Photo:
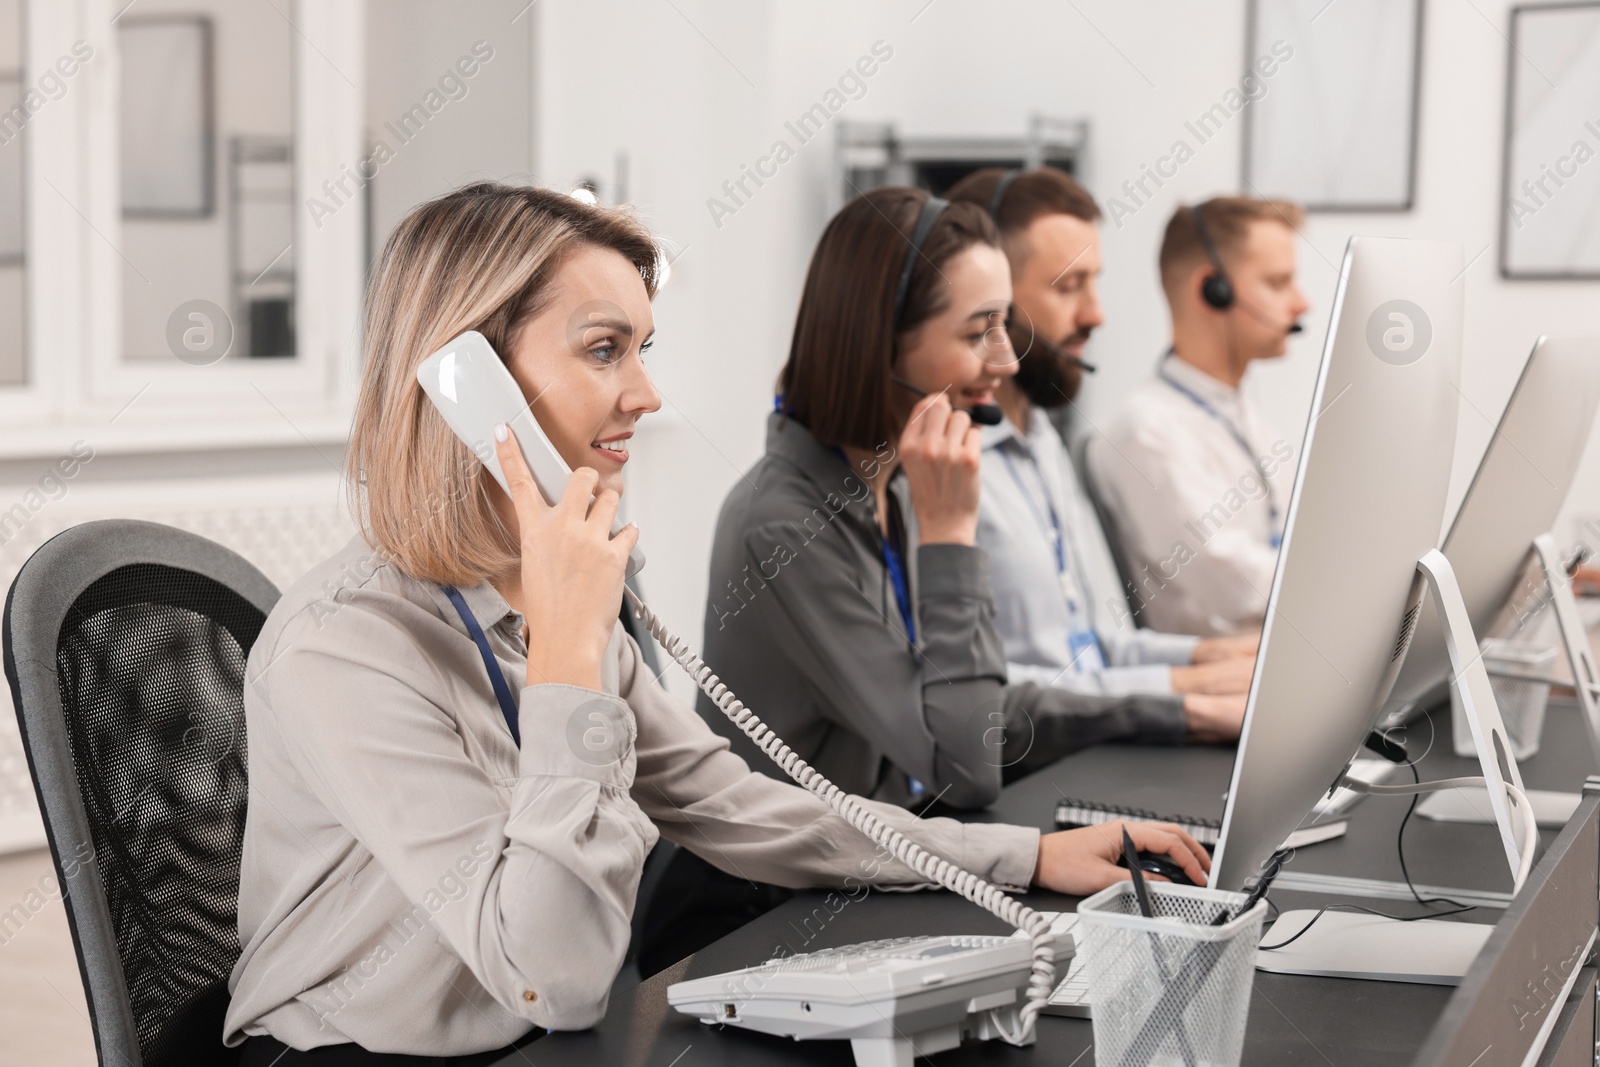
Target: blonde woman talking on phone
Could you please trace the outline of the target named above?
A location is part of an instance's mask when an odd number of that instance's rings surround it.
[[[618,621],[626,558],[638,531],[610,536],[635,423],[661,404],[643,363],[651,341],[657,246],[632,216],[537,189],[479,183],[420,206],[396,227],[372,273],[363,338],[364,375],[347,458],[362,533],[290,588],[274,608],[248,660],[245,690],[250,786],[238,913],[242,953],[231,977],[225,1041],[243,1045],[245,1067],[391,1062],[391,1053],[473,1063],[539,1029],[587,1028],[601,1017],[626,948],[642,863],[660,834],[749,877],[787,886],[834,886],[874,868],[878,885],[920,881],[805,790],[754,772],[688,708],[661,690]],[[509,432],[496,448],[511,490],[504,493],[426,399],[414,376],[424,358],[466,329],[480,330],[505,362],[573,476],[554,506],[542,499]],[[879,816],[935,852],[996,883],[1088,894],[1118,879],[1115,830],[1051,833],[1001,824],[977,828],[874,804]],[[1168,853],[1199,883],[1209,862],[1200,847],[1171,826],[1131,825],[1138,848]],[[598,729],[611,743],[594,747],[587,732]]]

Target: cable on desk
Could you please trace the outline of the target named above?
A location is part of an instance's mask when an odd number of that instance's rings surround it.
[[[1539,843],[1537,823],[1528,797],[1521,789],[1507,781],[1502,781],[1501,785],[1510,803],[1510,812],[1520,818],[1523,828],[1522,840],[1519,844],[1517,865],[1514,875],[1512,894],[1520,892],[1530,873]],[[1481,776],[1468,776],[1407,785],[1390,786],[1373,784],[1346,778],[1342,784],[1358,792],[1381,796],[1404,796],[1455,788],[1488,788],[1488,780]]]
[[[1411,795],[1411,801],[1397,833],[1397,853],[1400,867],[1408,889],[1415,900],[1424,906],[1437,903],[1453,905],[1449,910],[1435,911],[1413,916],[1398,916],[1356,904],[1332,904],[1319,909],[1297,933],[1275,944],[1258,946],[1260,951],[1274,951],[1285,947],[1304,935],[1328,910],[1350,910],[1401,922],[1453,916],[1476,910],[1476,906],[1466,905],[1453,899],[1440,896],[1423,897],[1418,891],[1408,870],[1404,855],[1404,832],[1419,802],[1421,793],[1428,790],[1421,783],[1416,760],[1407,760],[1406,765],[1413,773],[1414,787],[1372,787],[1361,790],[1376,795],[1402,795],[1408,791]],[[1531,865],[1532,856],[1537,846],[1537,827],[1534,823],[1523,854],[1519,859],[1519,870],[1516,875],[1514,891],[1519,890]],[[1531,806],[1519,790],[1506,783],[1504,787],[1523,813],[1525,825],[1532,820]],[[1469,781],[1486,784],[1483,779],[1453,779],[1428,785],[1436,790]]]
[[[1408,870],[1404,854],[1404,836],[1407,825],[1419,803],[1421,793],[1413,795],[1400,825],[1397,837],[1397,851],[1400,868],[1408,889],[1419,904],[1446,903],[1460,910],[1473,910],[1474,906],[1467,906],[1458,901],[1440,896],[1423,897],[1417,890]],[[1415,783],[1420,785],[1420,775],[1414,760],[1408,760],[1406,764],[1413,775]],[[1458,910],[1440,914],[1458,914]]]
[[[1292,943],[1307,932],[1325,912],[1336,910],[1344,910],[1355,911],[1400,922],[1409,922],[1427,919],[1440,918],[1475,910],[1475,906],[1462,906],[1446,911],[1430,912],[1413,916],[1397,916],[1360,905],[1352,904],[1331,904],[1320,908],[1298,932],[1285,940],[1271,945],[1258,945],[1258,951],[1273,951],[1283,948]]]
[[[1404,837],[1406,828],[1420,801],[1420,793],[1416,793],[1413,797],[1401,822],[1397,836],[1397,853],[1399,865],[1407,887],[1414,899],[1420,904],[1445,903],[1458,908],[1469,907],[1458,901],[1443,897],[1422,897],[1418,892],[1410,875],[1404,853]],[[1420,775],[1417,764],[1421,757],[1399,759],[1411,771],[1415,784],[1420,785]],[[1431,717],[1424,716],[1430,727],[1430,738],[1423,752],[1424,757],[1431,750],[1436,737],[1436,728]],[[1378,737],[1388,744],[1387,731],[1375,731]],[[1403,745],[1394,744],[1400,754],[1405,757],[1406,751]]]

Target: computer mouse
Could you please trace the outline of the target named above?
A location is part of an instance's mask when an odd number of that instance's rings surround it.
[[[1140,850],[1137,855],[1141,870],[1148,874],[1159,875],[1178,885],[1190,885],[1194,884],[1181,867],[1165,854]],[[1126,867],[1126,863],[1119,856],[1118,865]]]

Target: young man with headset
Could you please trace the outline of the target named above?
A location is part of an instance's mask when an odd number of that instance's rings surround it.
[[[1231,634],[1257,629],[1263,621],[1293,476],[1294,446],[1270,428],[1240,388],[1251,362],[1280,357],[1309,304],[1296,283],[1296,232],[1304,211],[1285,201],[1222,197],[1176,211],[1167,226],[1159,257],[1160,276],[1171,313],[1172,342],[1153,379],[1133,392],[1101,438],[1089,442],[1088,464],[1114,528],[1145,624],[1166,631],[1203,635]]]
[[[1121,608],[1124,601],[1104,534],[1077,477],[1063,440],[1047,413],[1075,399],[1083,381],[1085,344],[1104,319],[1095,284],[1101,265],[1096,221],[1101,214],[1091,195],[1068,174],[1051,166],[1022,171],[987,168],[973,173],[950,190],[949,199],[983,205],[998,226],[1012,275],[1013,301],[1008,330],[1018,369],[995,389],[1005,420],[982,429],[982,481],[977,542],[988,554],[998,630],[1005,644],[1008,680],[1101,694],[1166,694],[1181,702],[1226,702],[1241,719],[1252,666],[1254,636],[1206,639],[1134,628]]]

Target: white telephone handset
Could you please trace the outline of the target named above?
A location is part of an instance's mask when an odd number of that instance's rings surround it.
[[[544,498],[553,506],[558,502],[572,472],[539,425],[519,385],[485,337],[477,331],[466,331],[424,360],[417,369],[417,379],[451,429],[487,467],[502,488],[510,492],[495,450],[494,429],[502,421],[511,428]],[[644,555],[636,543],[629,557],[626,575],[631,577],[644,566]],[[612,531],[614,536],[625,525],[619,514]]]
[[[860,1064],[900,1062],[958,1044],[963,1034],[1021,1045],[1033,1043],[1035,1021],[1054,989],[1054,960],[1068,951],[1055,943],[1047,914],[1033,911],[999,888],[915,844],[806,763],[735,697],[684,641],[673,635],[636,593],[624,587],[637,617],[720,710],[789,776],[894,857],[925,878],[963,896],[1029,935],[1032,951],[1019,954],[1011,939],[961,938],[916,939],[917,944],[875,942],[834,951],[877,970],[897,970],[895,979],[855,993],[862,1010],[826,1020],[813,1016],[802,1026],[789,1008],[815,997],[816,991],[775,981],[754,994],[742,980],[739,995],[711,995],[720,1006],[714,1019],[706,1016],[706,984],[749,977],[745,971],[678,984],[669,989],[669,1001],[679,1009],[715,1022],[793,1036],[851,1039]],[[493,427],[505,421],[515,433],[543,495],[553,505],[572,473],[539,426],[518,385],[484,336],[468,330],[422,361],[416,378],[452,430],[507,488],[493,445]],[[644,564],[637,546],[628,560],[630,577]]]

